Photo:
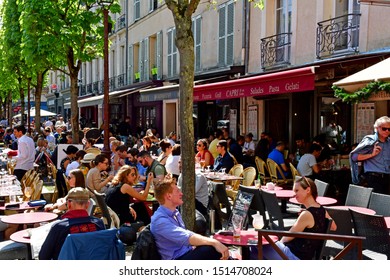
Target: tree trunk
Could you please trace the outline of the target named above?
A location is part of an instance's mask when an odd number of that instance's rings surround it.
[[[25,123],[23,117],[26,108],[25,107],[25,102],[24,87],[23,89],[21,81],[20,79],[19,84],[20,97],[21,103],[21,124],[24,125],[25,125]]]
[[[176,4],[172,1],[166,1],[168,7],[172,12],[175,21],[176,31],[176,45],[178,49],[180,57],[180,78],[179,82],[180,94],[179,100],[180,138],[182,162],[182,185],[183,199],[182,216],[187,228],[193,231],[195,222],[195,179],[194,138],[193,115],[193,92],[194,70],[194,45],[192,29],[192,21],[191,16],[196,9],[199,2],[198,0],[192,1],[180,1]]]
[[[47,73],[45,72],[43,73],[37,73],[37,83],[35,93],[35,113],[35,131],[38,133],[40,133],[41,111],[41,98],[43,85],[44,73]]]
[[[78,97],[79,93],[78,82],[78,76],[82,61],[80,60],[77,61],[76,66],[74,64],[74,53],[72,49],[70,49],[67,56],[70,81],[71,109],[71,120],[72,132],[73,144],[80,144],[79,133],[79,114]]]

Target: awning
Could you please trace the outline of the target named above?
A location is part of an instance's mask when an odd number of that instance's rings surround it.
[[[228,81],[202,85],[198,85],[194,87],[194,101],[199,101],[216,100],[236,98],[247,97],[255,97],[308,91],[314,90],[315,84],[315,78],[314,71],[315,67],[305,67],[297,69],[283,71],[275,73],[267,74],[245,78]]]
[[[142,85],[132,87],[127,89],[109,92],[109,99],[115,98],[119,98],[139,91],[141,89],[145,89],[150,87],[153,85],[145,85],[145,83],[142,83]],[[91,106],[96,106],[100,104],[102,104],[104,97],[103,93],[102,94],[97,96],[93,96],[83,99],[79,99],[78,102],[79,108]],[[70,108],[70,102],[64,103],[64,107],[66,107]]]
[[[381,80],[379,81],[390,81],[390,58],[388,58],[367,68],[345,78],[332,84],[343,89],[348,92],[354,92],[361,88],[365,87],[369,82]]]
[[[153,102],[166,100],[171,99],[177,99],[179,96],[179,85],[177,84],[175,85],[169,85],[161,87],[159,87],[151,89],[140,90],[140,102]]]

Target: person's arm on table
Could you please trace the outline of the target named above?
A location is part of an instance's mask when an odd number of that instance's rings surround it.
[[[194,233],[194,234],[190,236],[189,241],[190,245],[195,246],[203,246],[205,245],[212,246],[220,253],[222,254],[221,259],[228,259],[229,255],[229,252],[227,247],[220,242],[215,239],[210,238]]]

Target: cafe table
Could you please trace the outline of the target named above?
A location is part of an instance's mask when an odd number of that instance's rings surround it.
[[[287,211],[287,199],[291,198],[295,196],[295,192],[292,190],[279,189],[279,187],[275,187],[275,189],[273,190],[263,189],[266,190],[268,192],[275,193],[276,197],[281,200],[281,209],[282,213],[286,213]]]
[[[14,224],[31,226],[37,223],[48,222],[56,219],[58,216],[57,214],[48,212],[31,212],[27,213],[22,213],[5,216],[1,217],[2,222],[10,224]]]
[[[25,229],[13,233],[12,235],[11,233],[10,239],[16,242],[21,243],[27,244],[28,254],[28,255],[30,259],[32,258],[31,241],[30,236],[31,238],[31,229]]]
[[[322,196],[318,196],[316,200],[319,204],[324,206],[336,204],[337,203],[337,199],[336,199],[329,197]],[[300,204],[295,197],[289,199],[289,202],[296,204]]]
[[[239,242],[235,241],[233,241],[233,236],[232,232],[226,231],[221,231],[222,234],[218,233],[218,232],[213,235],[213,238],[217,240],[226,245],[231,245],[240,246],[242,251],[242,260],[248,260],[250,259],[250,255],[249,246],[257,246],[258,240],[258,232],[254,230],[242,230],[241,233]],[[263,236],[262,244],[264,245],[268,244],[268,242]],[[275,236],[271,236],[272,240],[277,241],[279,237]],[[229,233],[226,235],[222,233],[226,233],[227,232]]]
[[[390,230],[390,217],[384,217],[386,224],[388,229]]]
[[[373,215],[377,212],[376,211],[368,208],[363,207],[353,206],[340,205],[338,206],[330,206],[327,208],[340,209],[346,209],[346,210],[350,209],[364,214]]]
[[[24,202],[9,203],[5,203],[5,205],[4,206],[0,206],[0,211],[9,210],[11,210],[19,212],[23,212],[26,210],[33,210],[38,208],[41,206],[30,206],[27,201],[22,201]],[[11,207],[13,206],[18,206],[16,207]]]

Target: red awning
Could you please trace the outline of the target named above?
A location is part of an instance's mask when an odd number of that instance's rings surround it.
[[[303,68],[262,75],[246,78],[203,85],[198,85],[194,87],[194,101],[199,101],[216,100],[236,98],[247,97],[251,96],[254,97],[288,93],[309,91],[314,90],[315,83],[314,80],[314,67],[306,67]]]

